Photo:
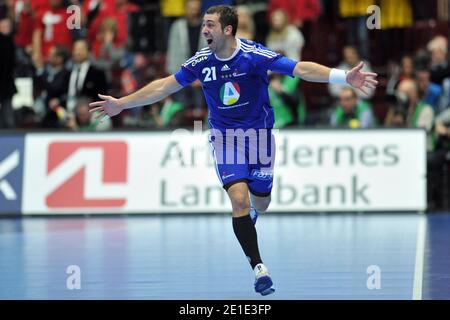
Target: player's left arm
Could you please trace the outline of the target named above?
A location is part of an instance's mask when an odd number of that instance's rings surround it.
[[[377,76],[377,74],[372,72],[363,72],[362,69],[365,63],[361,62],[355,67],[348,71],[331,68],[313,62],[301,61],[296,64],[293,71],[293,75],[297,76],[306,81],[315,82],[345,84],[351,85],[353,87],[360,90],[367,95],[367,88],[374,88],[379,82],[372,78]]]

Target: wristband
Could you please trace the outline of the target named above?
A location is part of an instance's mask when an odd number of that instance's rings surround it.
[[[347,84],[346,75],[347,77],[347,71],[339,69],[333,68],[332,68],[329,75],[329,83],[332,84]]]

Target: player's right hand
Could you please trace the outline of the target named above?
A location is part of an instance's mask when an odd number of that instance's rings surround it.
[[[88,110],[92,113],[93,112],[98,112],[98,113],[95,117],[95,119],[101,119],[106,116],[112,117],[118,114],[123,110],[123,105],[119,104],[119,99],[109,96],[107,96],[99,94],[98,96],[103,100],[99,101],[93,102],[89,104],[90,110]]]

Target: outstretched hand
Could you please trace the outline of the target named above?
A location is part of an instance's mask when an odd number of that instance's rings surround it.
[[[103,100],[99,101],[93,102],[89,104],[90,110],[88,110],[92,113],[93,112],[98,112],[98,114],[96,114],[95,119],[102,119],[106,116],[112,117],[120,113],[123,109],[123,105],[120,104],[118,99],[115,98],[110,96],[107,96],[99,94],[98,96]]]
[[[367,89],[374,89],[379,82],[369,77],[376,77],[378,74],[371,72],[363,72],[361,71],[364,65],[364,62],[360,62],[356,67],[347,72],[347,83],[353,87],[359,90],[365,94],[368,95]]]

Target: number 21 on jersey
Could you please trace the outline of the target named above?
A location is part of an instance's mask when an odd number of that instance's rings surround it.
[[[212,67],[207,67],[203,68],[202,73],[203,74],[207,73],[204,79],[204,82],[208,82],[212,80],[217,80],[216,75],[216,67],[214,66]]]

